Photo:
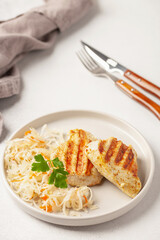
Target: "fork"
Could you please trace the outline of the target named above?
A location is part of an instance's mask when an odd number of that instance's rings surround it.
[[[118,88],[120,89],[130,97],[141,104],[147,108],[160,120],[160,105],[159,105],[147,97],[139,91],[133,87],[123,80],[118,78],[114,76],[109,73],[99,65],[89,56],[85,50],[80,50],[80,51],[76,53],[78,57],[87,70],[91,72],[94,76],[99,77],[104,77],[108,79],[113,81]]]

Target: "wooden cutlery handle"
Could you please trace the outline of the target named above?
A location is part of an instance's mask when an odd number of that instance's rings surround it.
[[[160,105],[159,105],[153,101],[137,90],[127,83],[122,80],[118,80],[117,82],[116,80],[116,85],[128,95],[140,103],[154,113],[159,120],[160,120]]]
[[[160,99],[160,87],[159,87],[145,79],[140,76],[129,70],[126,70],[124,74],[124,76],[142,88],[150,93],[154,95]]]

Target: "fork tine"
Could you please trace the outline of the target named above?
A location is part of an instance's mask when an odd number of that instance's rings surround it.
[[[76,53],[76,54],[79,59],[86,69],[96,76],[99,77],[106,77],[108,79],[113,80],[111,81],[115,82],[119,79],[118,78],[112,75],[108,72],[106,72],[106,70],[98,65],[88,54],[88,53],[84,51],[86,50],[81,50],[77,52]]]
[[[94,64],[92,60],[85,51],[84,49],[80,50],[79,52],[81,56],[81,60],[82,58],[83,62],[85,62],[90,69],[90,71],[93,71],[97,66],[98,65]]]
[[[80,51],[76,53],[78,57],[84,66],[90,71],[92,71],[92,69],[86,60],[83,56],[81,52]]]
[[[81,56],[86,63],[87,63],[90,68],[90,70],[93,70],[95,67],[89,59],[86,54],[88,53],[85,54],[84,50],[83,49],[80,51],[81,55]]]
[[[98,66],[93,59],[89,56],[87,52],[83,49],[82,51],[83,53],[86,57],[90,64],[91,64],[92,68],[96,68]]]

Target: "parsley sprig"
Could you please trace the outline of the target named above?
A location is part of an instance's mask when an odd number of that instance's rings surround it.
[[[47,160],[47,162],[41,154],[39,154],[34,156],[35,161],[36,162],[32,163],[32,167],[31,170],[33,171],[42,172],[46,172],[50,170],[52,168],[52,172],[49,178],[48,183],[49,184],[54,184],[56,187],[61,188],[67,188],[67,181],[66,183],[67,175],[70,174],[66,171],[65,171],[63,163],[58,159],[60,158],[56,158],[53,160]],[[49,163],[51,164],[48,164]],[[51,168],[50,167],[51,165]]]

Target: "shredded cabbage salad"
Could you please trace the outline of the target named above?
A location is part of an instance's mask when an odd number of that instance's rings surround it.
[[[37,208],[47,212],[63,212],[63,214],[73,216],[79,216],[78,212],[83,211],[88,211],[88,209],[93,209],[97,208],[93,203],[93,197],[92,192],[90,188],[86,186],[78,187],[69,187],[65,189],[57,188],[53,185],[48,184],[48,179],[51,171],[45,172],[33,172],[31,169],[32,164],[34,161],[34,155],[41,154],[47,161],[51,156],[57,146],[66,141],[66,135],[62,131],[58,130],[52,130],[47,127],[47,125],[44,125],[39,134],[39,132],[32,128],[26,132],[23,138],[14,139],[8,142],[6,147],[4,161],[5,159],[5,166],[7,179],[13,191],[19,195],[21,199],[29,203]]]

